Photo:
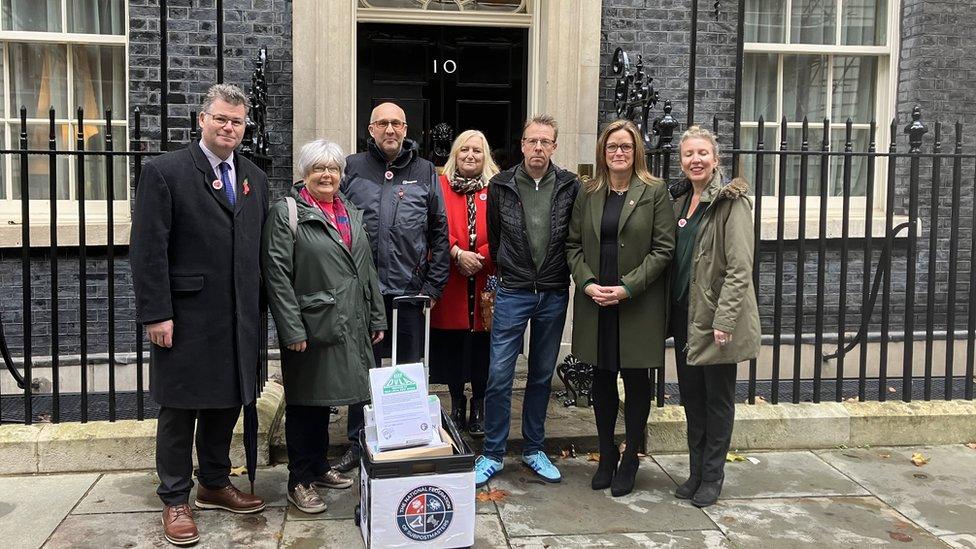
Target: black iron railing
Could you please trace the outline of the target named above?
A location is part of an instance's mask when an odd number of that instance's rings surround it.
[[[165,143],[151,144],[142,137],[143,120],[140,108],[133,109],[128,149],[116,150],[119,137],[113,128],[113,111],[107,110],[101,120],[91,120],[80,107],[76,114],[77,133],[74,151],[58,148],[58,127],[55,109],[49,111],[47,149],[30,149],[27,109],[20,109],[19,147],[0,150],[0,166],[6,156],[19,163],[19,180],[21,215],[21,287],[22,293],[20,363],[18,368],[0,323],[0,352],[6,369],[24,395],[0,395],[0,422],[31,423],[41,421],[108,419],[143,419],[147,417],[146,388],[143,370],[147,364],[146,343],[141,325],[134,325],[128,331],[135,339],[121,350],[116,338],[123,330],[117,317],[121,308],[132,318],[131,304],[131,289],[121,295],[117,287],[120,259],[125,259],[128,247],[115,245],[116,159],[124,158],[130,176],[127,180],[134,198],[144,160],[166,151]],[[58,198],[58,183],[68,176],[58,171],[60,159],[74,160],[77,209],[77,255],[58,242],[64,235],[57,199],[47,200],[49,240],[39,246],[32,242],[31,210],[38,204],[31,199],[31,159],[48,158],[49,198]],[[249,94],[252,103],[241,151],[266,172],[271,168],[266,123],[267,90],[263,67],[267,53],[263,48],[256,63]],[[42,325],[34,319],[33,312],[48,313],[49,355],[45,355],[45,370],[50,369],[50,392],[40,392],[34,377],[35,349],[43,345],[33,333]],[[76,301],[78,318],[76,334],[67,326],[60,312],[59,298],[66,296],[59,284],[67,256],[71,263],[77,263],[77,295],[67,289],[70,298]],[[262,299],[261,348],[257,391],[259,395],[268,376],[267,361],[268,320],[266,305]],[[46,266],[50,277],[49,309],[35,303],[34,279]],[[63,391],[63,354],[75,355],[79,391]],[[120,390],[116,375],[120,353],[135,362],[134,382]],[[89,292],[94,292],[105,307],[104,333],[93,334],[89,324],[91,316],[102,312],[90,309],[93,300]],[[104,124],[104,147],[100,150],[86,150],[86,128]],[[105,391],[91,391],[90,368],[104,369],[107,380]],[[95,245],[89,234],[92,223],[105,223],[106,240]],[[104,182],[86,181],[91,165],[103,167]],[[104,203],[105,216],[89,214],[88,207],[98,202]],[[104,198],[89,198],[86,193],[104,183]],[[197,113],[189,113],[189,128],[197,128]],[[13,400],[21,401],[20,413],[13,413]],[[199,139],[198,130],[190,130],[190,140]],[[74,340],[67,346],[61,338],[70,335]],[[120,401],[126,402],[126,411],[119,413]],[[131,197],[117,197],[122,202]],[[93,361],[93,351],[100,356]]]
[[[959,259],[976,257],[976,152],[964,149],[966,137],[962,123],[954,124],[951,150],[943,149],[943,124],[935,123],[931,142],[920,108],[915,108],[908,123],[892,120],[886,134],[887,150],[878,151],[878,124],[870,122],[867,146],[856,147],[852,120],[846,120],[841,148],[831,150],[831,121],[823,119],[820,143],[810,143],[811,123],[802,120],[799,142],[790,142],[784,117],[778,143],[765,142],[765,121],[760,117],[754,146],[722,152],[727,165],[752,183],[755,231],[754,281],[760,303],[766,359],[751,362],[741,391],[750,404],[760,399],[771,403],[833,400],[940,399],[973,399],[976,356],[976,264]],[[659,115],[655,108],[661,101],[639,59],[633,68],[619,48],[611,67],[618,78],[615,91],[616,114],[634,120],[642,132],[652,173],[669,181],[679,177],[678,126],[667,100]],[[571,356],[556,369],[566,386],[565,403],[586,404],[589,368]],[[678,390],[662,368],[657,374],[657,403],[677,402]],[[715,116],[710,127],[719,138],[739,133],[735,123],[723,128]],[[956,352],[956,342],[965,341],[965,353]],[[884,193],[884,206],[879,208],[879,193]],[[809,227],[817,227],[817,235],[808,235]],[[771,174],[769,164],[779,165]]]

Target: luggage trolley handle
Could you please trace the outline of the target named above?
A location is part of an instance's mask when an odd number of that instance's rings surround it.
[[[398,296],[393,299],[392,312],[393,317],[392,321],[391,364],[397,365],[397,344],[398,310],[401,304],[421,304],[424,309],[423,313],[424,319],[424,341],[423,362],[425,374],[429,374],[429,363],[428,359],[429,355],[430,323],[430,310],[432,302],[431,297],[424,295],[416,295],[412,296]]]

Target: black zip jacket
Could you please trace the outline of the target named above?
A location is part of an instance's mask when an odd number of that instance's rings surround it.
[[[497,269],[499,286],[506,288],[537,291],[566,289],[569,285],[570,277],[565,251],[565,246],[573,205],[580,188],[580,184],[576,174],[553,165],[556,175],[552,197],[549,241],[544,262],[538,271],[533,260],[525,228],[524,212],[515,177],[515,167],[500,173],[491,179],[488,189],[488,216],[489,250]]]
[[[422,293],[438,299],[448,279],[450,261],[446,211],[436,170],[432,163],[419,156],[417,143],[406,139],[397,158],[390,163],[370,137],[367,151],[351,155],[346,160],[346,171],[340,190],[364,213],[364,224],[369,237],[378,276],[381,293],[385,295],[411,295]],[[387,172],[393,177],[388,181]]]

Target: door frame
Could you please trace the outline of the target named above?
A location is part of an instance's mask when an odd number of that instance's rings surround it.
[[[474,12],[444,12],[401,9],[359,8],[357,0],[293,0],[293,152],[310,139],[322,137],[338,142],[347,151],[355,151],[356,126],[365,122],[356,120],[357,28],[359,22],[372,22],[443,25],[528,27],[529,31],[526,104],[528,113],[549,112],[559,121],[559,146],[553,160],[566,168],[575,169],[579,163],[592,163],[597,133],[598,112],[601,2],[589,0],[562,0],[558,3],[527,0],[528,14],[501,14]],[[335,82],[335,88],[322,89],[321,82]]]

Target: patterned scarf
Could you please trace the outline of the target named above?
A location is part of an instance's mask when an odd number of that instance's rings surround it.
[[[344,244],[351,250],[351,226],[348,213],[344,205],[338,195],[334,195],[332,202],[319,201],[315,199],[307,189],[303,187],[299,194],[304,199],[310,204],[316,205],[322,212],[327,220],[333,227],[337,229]]]
[[[476,227],[477,211],[475,203],[475,194],[486,186],[480,175],[474,178],[466,178],[456,171],[450,185],[452,190],[457,193],[465,195],[467,204],[468,229],[469,239],[469,250],[473,250],[477,248],[477,240]]]

